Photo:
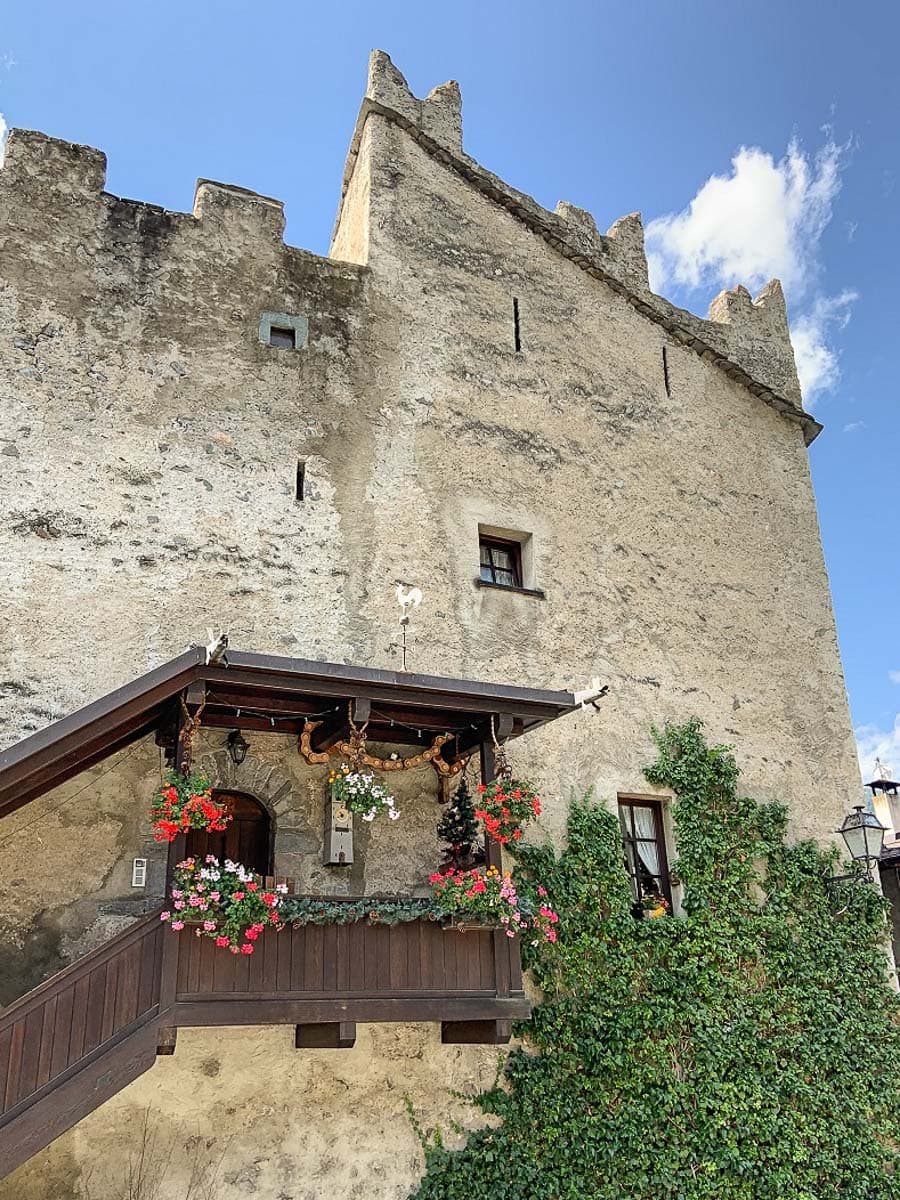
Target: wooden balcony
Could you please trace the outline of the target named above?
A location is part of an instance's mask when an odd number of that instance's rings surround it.
[[[530,1006],[523,992],[518,942],[498,930],[455,931],[427,919],[389,926],[361,922],[267,930],[259,937],[253,956],[233,955],[216,947],[211,939],[180,934],[172,1025],[197,1025],[395,1021],[504,1022],[529,1016]]]

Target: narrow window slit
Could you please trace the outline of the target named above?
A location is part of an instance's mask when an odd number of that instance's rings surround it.
[[[668,364],[667,351],[665,346],[662,347],[662,360],[664,379],[665,390],[668,397],[671,397],[671,390]]]
[[[518,298],[513,298],[514,335],[514,344],[516,352],[521,352],[521,335],[520,322],[519,303]]]
[[[302,503],[305,498],[305,478],[306,464],[304,460],[298,460],[296,470],[296,482],[295,499],[297,503]]]

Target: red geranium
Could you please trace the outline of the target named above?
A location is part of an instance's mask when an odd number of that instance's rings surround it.
[[[167,781],[160,787],[151,804],[151,816],[155,840],[171,842],[180,834],[195,829],[220,832],[225,830],[232,817],[225,807],[213,801],[209,781],[197,771],[186,776],[171,770],[167,776]]]
[[[521,840],[523,825],[541,814],[541,802],[531,785],[524,781],[500,778],[487,785],[480,784],[474,814],[482,823],[487,834],[500,844]]]

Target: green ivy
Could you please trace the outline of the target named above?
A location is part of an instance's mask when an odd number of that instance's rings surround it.
[[[875,889],[856,880],[826,887],[836,859],[811,842],[787,843],[785,809],[739,796],[737,767],[729,748],[706,744],[698,720],[653,732],[659,756],[644,772],[651,783],[672,789],[685,915],[670,919],[634,920],[617,821],[588,797],[570,808],[567,850],[558,858],[547,848],[520,851],[521,875],[542,879],[560,916],[560,941],[553,947],[524,947],[526,962],[545,999],[519,1031],[528,1041],[508,1059],[503,1084],[476,1098],[479,1108],[502,1119],[496,1127],[475,1132],[460,1151],[448,1151],[438,1133],[422,1132],[427,1171],[414,1196],[419,1200],[469,1200],[476,1196],[501,1196],[506,1200],[797,1200],[887,1200],[900,1194],[893,1182],[900,1143],[897,1067],[900,1062],[900,1004],[888,981],[885,906]]]
[[[371,924],[394,925],[422,920],[440,921],[448,915],[443,907],[430,898],[383,899],[369,897],[353,901],[330,900],[317,897],[285,897],[279,908],[279,914],[285,924],[304,925],[349,924],[361,921]]]

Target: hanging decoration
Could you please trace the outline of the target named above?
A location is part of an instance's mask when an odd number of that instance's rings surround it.
[[[371,822],[382,812],[386,812],[392,821],[399,817],[394,796],[376,781],[374,775],[363,771],[368,720],[361,727],[355,724],[351,711],[348,717],[351,733],[347,753],[349,761],[329,773],[327,781],[331,789],[333,799],[352,812],[359,814],[364,821]]]
[[[527,781],[515,779],[503,748],[497,741],[494,721],[492,717],[491,730],[495,755],[495,779],[487,784],[478,784],[474,815],[481,821],[488,836],[501,845],[519,841],[522,836],[524,825],[541,814],[541,802],[532,785]]]
[[[215,832],[223,832],[232,819],[232,815],[227,808],[213,800],[209,781],[201,772],[195,772],[185,775],[170,769],[152,801],[150,815],[156,841],[173,842],[178,835],[193,829]]]
[[[298,751],[307,762],[313,765],[327,764],[332,757],[354,758],[359,766],[387,772],[413,769],[430,763],[440,776],[455,776],[465,767],[469,756],[452,763],[443,758],[442,749],[447,743],[453,741],[456,735],[447,733],[436,735],[430,747],[412,756],[402,758],[396,755],[386,758],[369,755],[354,744],[354,731],[358,732],[352,718],[352,705],[347,705],[350,712],[349,723],[351,731],[350,739],[343,739],[322,751],[314,751],[311,744],[312,735],[323,722],[319,721],[306,721],[299,737]]]

